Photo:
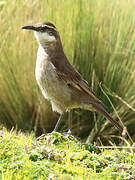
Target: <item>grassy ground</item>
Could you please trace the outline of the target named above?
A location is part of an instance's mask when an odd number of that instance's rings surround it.
[[[71,63],[77,68],[92,87],[99,98],[103,100],[108,110],[114,118],[127,126],[132,138],[135,139],[134,131],[135,113],[135,100],[134,96],[135,82],[135,63],[134,59],[135,55],[135,34],[134,9],[135,1],[130,1],[114,0],[110,1],[106,0],[93,0],[89,1],[77,0],[70,0],[66,1],[62,0],[40,0],[42,1],[34,0],[24,1],[11,0],[0,0],[0,75],[0,123],[5,125],[9,128],[15,125],[18,129],[29,130],[34,130],[38,133],[52,130],[58,117],[57,114],[51,112],[50,105],[43,98],[37,86],[34,74],[37,46],[37,42],[34,40],[33,33],[20,30],[21,26],[35,23],[39,21],[47,20],[55,23],[60,33],[62,39],[64,50]],[[73,112],[73,129],[74,133],[84,138],[89,135],[89,142],[102,140],[106,144],[112,142],[114,138],[111,134],[118,134],[117,130],[100,115],[97,116],[87,111],[79,110]],[[64,129],[66,129],[66,125],[63,125]],[[100,88],[100,81],[102,83]],[[102,86],[103,91],[100,90]]]
[[[104,149],[100,150],[90,144],[82,144],[77,140],[71,136],[67,136],[65,137],[58,133],[55,133],[46,135],[44,139],[37,141],[33,135],[26,135],[21,132],[17,133],[13,131],[8,132],[6,129],[0,130],[0,179],[5,180],[37,180],[51,179],[68,180],[98,180],[96,179],[105,180],[118,180],[135,179],[135,153],[125,150],[120,151],[116,149],[117,150],[106,150]]]

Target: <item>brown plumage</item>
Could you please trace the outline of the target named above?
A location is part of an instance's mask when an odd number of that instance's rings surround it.
[[[21,28],[33,30],[36,38],[39,44],[39,47],[37,55],[36,72],[36,79],[41,90],[45,98],[51,102],[53,110],[58,112],[58,113],[62,114],[66,111],[69,111],[74,108],[81,108],[98,112],[105,116],[109,120],[110,120],[112,124],[116,126],[121,133],[123,130],[122,126],[115,120],[111,116],[105,109],[103,103],[97,98],[92,90],[89,86],[87,82],[83,79],[79,72],[74,69],[65,56],[60,38],[59,33],[56,28],[52,23],[48,22],[40,23],[32,26],[25,26]],[[60,118],[55,128],[57,130],[61,118]]]

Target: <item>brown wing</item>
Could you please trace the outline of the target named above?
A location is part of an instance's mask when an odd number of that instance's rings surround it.
[[[69,62],[66,57],[67,56],[61,56],[63,57],[58,56],[58,57],[51,60],[56,69],[58,76],[64,81],[68,84],[70,84],[76,88],[82,91],[83,91],[88,94],[95,100],[100,103],[102,102],[97,98],[92,90],[89,86],[87,82],[87,81],[84,80],[79,72],[75,70],[71,64]]]

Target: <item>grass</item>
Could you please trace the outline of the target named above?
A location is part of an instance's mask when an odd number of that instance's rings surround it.
[[[61,0],[30,1],[0,0],[0,25],[1,29],[0,34],[0,83],[0,123],[10,128],[13,126],[23,130],[35,130],[37,134],[47,131],[48,132],[52,130],[58,117],[57,114],[51,112],[51,108],[48,102],[44,100],[37,86],[34,75],[36,53],[38,45],[31,32],[25,32],[20,29],[21,26],[35,23],[39,21],[47,20],[55,23],[60,33],[62,39],[64,50],[71,63],[77,68],[92,87],[99,98],[103,100],[108,110],[115,119],[122,121],[128,129],[133,140],[135,139],[134,131],[135,113],[135,100],[134,96],[135,82],[135,63],[134,59],[135,43],[135,36],[134,9],[135,1],[112,0],[111,2],[107,0],[93,0],[89,1],[75,0],[74,2]],[[85,139],[89,134],[89,141],[107,144],[114,143],[119,143],[118,139],[119,135],[116,129],[103,117],[84,110],[77,110],[73,112],[73,130],[75,134]],[[112,134],[117,134],[116,138],[112,138]],[[105,94],[101,91],[100,82],[102,87]]]
[[[5,129],[2,129],[0,133],[0,179],[5,180],[10,180],[14,179],[19,180],[23,179],[32,180],[37,179],[39,180],[51,178],[54,179],[69,179],[67,180],[89,179],[93,180],[96,179],[105,180],[112,179],[110,180],[118,179],[116,180],[131,179],[135,179],[135,154],[126,150],[119,151],[118,149],[114,150],[104,150],[106,149],[99,150],[94,146],[90,144],[82,144],[72,136],[64,136],[58,133],[54,133],[46,135],[42,140],[37,141],[33,135],[27,135],[21,132],[17,133],[13,130],[9,132]]]

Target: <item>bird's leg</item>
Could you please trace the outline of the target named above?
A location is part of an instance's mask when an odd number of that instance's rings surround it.
[[[63,132],[62,134],[65,136],[69,135],[73,137],[78,140],[80,140],[78,137],[72,134],[72,111],[68,111],[68,132]]]
[[[56,132],[57,131],[60,124],[62,120],[64,113],[60,115],[58,120],[53,131],[51,132]],[[46,134],[43,134],[36,139],[39,140],[43,139]],[[51,134],[50,132],[49,134]]]
[[[53,131],[54,132],[56,132],[57,131],[60,124],[64,115],[64,113],[60,115],[58,120]]]
[[[72,111],[69,111],[68,114],[68,130],[67,134],[73,134],[71,133],[72,125]]]

